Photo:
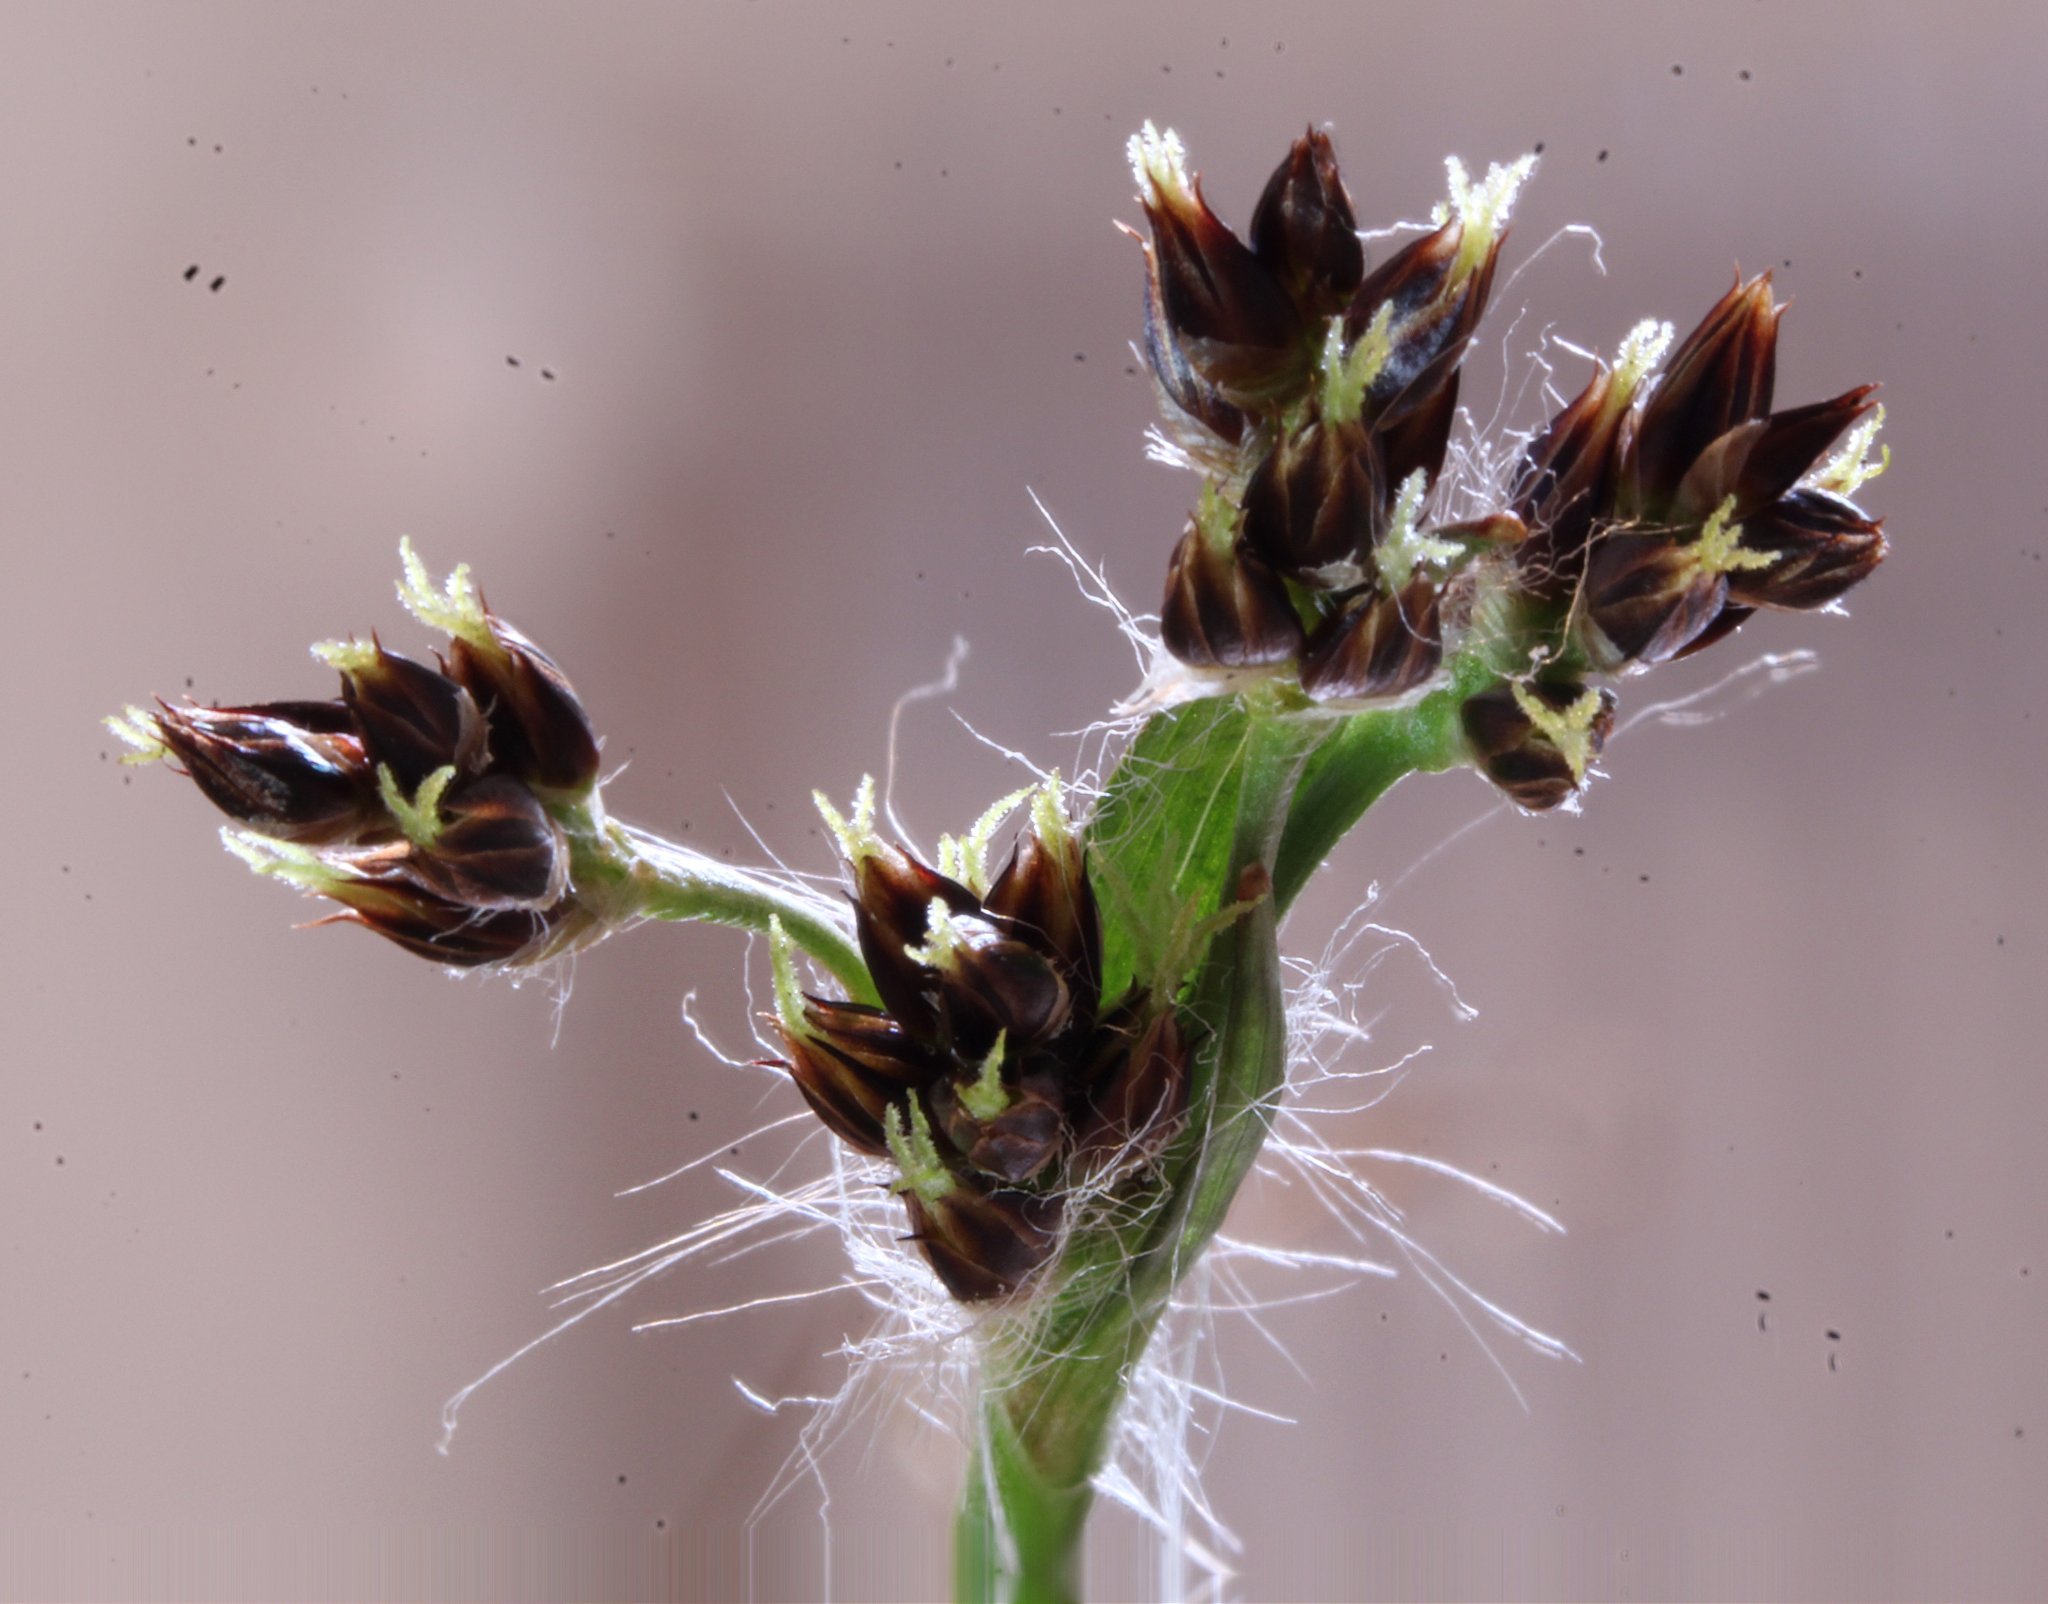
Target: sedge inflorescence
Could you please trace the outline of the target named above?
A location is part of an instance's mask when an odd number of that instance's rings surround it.
[[[878,834],[871,781],[845,815],[819,797],[846,875],[844,904],[793,875],[737,868],[605,817],[592,724],[556,663],[487,608],[462,567],[437,589],[407,545],[401,600],[449,643],[434,665],[353,640],[315,648],[343,681],[332,700],[139,709],[107,722],[145,760],[177,765],[228,818],[231,849],[415,954],[457,967],[526,968],[644,918],[717,920],[768,936],[775,1004],[761,1040],[837,1142],[830,1178],[786,1193],[748,1182],[752,1204],[611,1267],[571,1294],[591,1308],[766,1221],[837,1222],[865,1278],[977,1335],[979,1415],[961,1533],[972,1597],[990,1597],[997,1568],[1020,1577],[1016,1597],[1068,1598],[1091,1487],[1112,1485],[1114,1423],[1190,1270],[1204,1259],[1262,1150],[1294,1168],[1352,1226],[1382,1229],[1431,1285],[1474,1295],[1413,1242],[1349,1158],[1401,1156],[1328,1147],[1283,1095],[1335,1077],[1324,1055],[1364,1033],[1318,974],[1286,996],[1278,921],[1343,832],[1404,775],[1469,765],[1529,811],[1567,804],[1584,786],[1615,721],[1614,680],[1713,646],[1759,611],[1827,608],[1880,565],[1886,539],[1853,497],[1882,467],[1873,386],[1775,410],[1778,305],[1767,274],[1733,285],[1688,335],[1646,321],[1527,439],[1456,445],[1463,368],[1492,295],[1510,215],[1533,156],[1472,176],[1450,161],[1450,197],[1423,234],[1372,262],[1327,134],[1308,130],[1271,174],[1242,239],[1209,208],[1177,136],[1146,125],[1129,146],[1146,220],[1144,343],[1163,412],[1153,454],[1199,472],[1203,486],[1169,564],[1156,644],[1109,598],[1156,658],[1129,747],[1104,765],[1094,810],[1076,816],[1057,777],[1001,800],[931,860]],[[1563,1348],[1478,1299],[1490,1317],[1548,1352]],[[881,1229],[898,1219],[936,1284]],[[1500,470],[1459,483],[1459,453]],[[1268,1255],[1355,1272],[1350,1257]]]
[[[1102,929],[1086,857],[1056,779],[998,802],[965,837],[943,839],[936,867],[875,833],[873,782],[864,782],[850,819],[817,798],[847,864],[858,940],[881,1001],[878,1007],[801,992],[786,937],[774,931],[776,1021],[788,1070],[810,1106],[839,1137],[863,1153],[893,1160],[912,1238],[950,1294],[972,1303],[1017,1292],[1055,1255],[1072,1195],[1141,1167],[1177,1127],[1187,1105],[1191,1042],[1168,987],[1135,984],[1115,999],[1103,997]],[[1005,815],[1028,801],[1028,818],[1000,872],[989,871],[989,840]]]
[[[1148,223],[1146,344],[1173,455],[1203,473],[1201,497],[1170,563],[1160,633],[1189,690],[1226,691],[1259,676],[1334,708],[1400,702],[1440,685],[1447,659],[1470,652],[1498,672],[1462,706],[1472,759],[1520,806],[1554,807],[1580,788],[1613,723],[1614,694],[1587,682],[1687,655],[1723,639],[1759,608],[1811,610],[1834,602],[1883,560],[1884,536],[1850,496],[1882,467],[1865,460],[1881,417],[1867,385],[1811,405],[1773,412],[1778,318],[1768,273],[1734,286],[1674,349],[1670,325],[1645,322],[1525,447],[1498,506],[1451,521],[1433,516],[1457,415],[1461,368],[1488,304],[1512,206],[1535,158],[1495,167],[1477,181],[1451,160],[1451,194],[1431,230],[1369,268],[1329,136],[1313,129],[1295,142],[1266,185],[1242,240],[1209,207],[1177,137],[1147,125],[1129,147]]]
[[[569,830],[595,815],[600,747],[567,676],[544,651],[486,607],[462,567],[438,591],[407,543],[400,597],[421,621],[448,633],[448,647],[434,666],[388,651],[379,640],[326,642],[313,651],[342,677],[337,698],[247,705],[134,707],[106,723],[134,749],[130,761],[174,763],[231,821],[227,843],[254,868],[342,905],[336,919],[362,925],[420,956],[455,967],[531,962],[571,945],[592,930],[591,910],[573,894]]]

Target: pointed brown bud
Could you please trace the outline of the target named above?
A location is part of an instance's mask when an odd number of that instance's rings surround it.
[[[1603,516],[1611,505],[1618,450],[1628,409],[1610,404],[1615,383],[1614,371],[1601,367],[1577,398],[1556,415],[1525,452],[1510,505],[1530,526],[1531,538],[1517,553],[1518,571],[1536,592],[1554,600],[1568,594],[1579,573],[1596,518]]]
[[[1743,521],[1790,491],[1845,431],[1875,410],[1876,385],[1863,385],[1823,402],[1784,411],[1739,425],[1713,441],[1687,471],[1674,494],[1670,516],[1677,523],[1701,522],[1726,499],[1733,497],[1732,517]]]
[[[1398,594],[1367,592],[1326,621],[1311,639],[1301,661],[1302,690],[1321,700],[1400,696],[1426,683],[1439,668],[1443,652],[1438,589],[1426,576],[1417,576]]]
[[[938,1071],[930,1055],[879,1009],[805,996],[802,1019],[796,1026],[778,1025],[788,1057],[783,1062],[810,1107],[833,1132],[859,1150],[880,1157],[888,1152],[886,1133],[891,1108],[901,1107],[917,1086],[928,1084]]]
[[[1383,448],[1391,483],[1419,467],[1438,473],[1455,403],[1455,375],[1487,305],[1509,213],[1520,184],[1533,168],[1533,157],[1515,163],[1491,168],[1484,179],[1473,184],[1457,162],[1449,163],[1452,194],[1446,220],[1430,234],[1410,243],[1365,277],[1345,313],[1344,334],[1347,341],[1373,340],[1385,353],[1370,384],[1367,412],[1388,439]]]
[[[804,994],[801,1002],[802,1029],[824,1049],[866,1077],[889,1087],[908,1090],[926,1088],[942,1073],[939,1059],[881,1008]]]
[[[1307,319],[1326,318],[1342,309],[1356,290],[1364,271],[1364,259],[1351,202],[1342,180],[1328,135],[1310,128],[1273,172],[1252,216],[1248,234],[1255,255],[1276,275]]]
[[[1462,358],[1462,347],[1443,373],[1424,386],[1410,387],[1415,404],[1409,405],[1406,397],[1373,427],[1388,483],[1397,485],[1414,473],[1421,472],[1432,483],[1442,476],[1456,414],[1461,376],[1454,363]]]
[[[408,867],[430,891],[479,910],[524,909],[543,912],[561,899],[568,884],[569,852],[561,829],[527,786],[507,775],[493,774],[453,790],[440,805],[440,822],[429,846],[416,849]]]
[[[1344,331],[1347,341],[1359,340],[1382,316],[1396,329],[1428,306],[1443,287],[1458,255],[1463,233],[1463,223],[1452,217],[1429,233],[1401,247],[1362,278],[1346,310]],[[1414,352],[1414,367],[1427,360],[1427,352]]]
[[[930,918],[926,943],[910,952],[913,959],[926,965],[937,983],[939,1008],[947,1044],[963,1055],[979,1058],[1001,1034],[1020,1046],[1039,1042],[1063,1030],[1072,1018],[1072,995],[1056,964],[1029,943],[1007,934],[990,920],[974,914],[954,915],[935,905]]]
[[[1612,729],[1615,697],[1571,682],[1537,683],[1506,682],[1468,699],[1462,709],[1462,723],[1480,769],[1519,806],[1532,812],[1551,809],[1568,799],[1581,785]]]
[[[509,624],[485,610],[489,644],[458,634],[451,641],[447,668],[483,709],[489,725],[489,744],[495,768],[542,788],[570,791],[586,791],[598,778],[600,751],[587,716],[567,678],[548,655]]]
[[[1194,369],[1180,346],[1167,317],[1153,247],[1141,241],[1146,261],[1146,296],[1144,333],[1147,356],[1160,392],[1167,402],[1229,446],[1238,444],[1250,423],[1245,413],[1228,401]]]
[[[343,704],[291,702],[247,707],[213,708],[160,706],[147,720],[149,728],[209,800],[226,815],[268,836],[309,845],[330,845],[348,841],[382,822],[373,774]]]
[[[1075,1017],[1084,1026],[1091,1022],[1100,1001],[1102,929],[1082,844],[1058,809],[1058,798],[1041,795],[1033,805],[1034,823],[1018,836],[1010,861],[990,889],[984,905],[989,915],[1055,959],[1070,990]]]
[[[1820,489],[1801,488],[1792,491],[1743,523],[1742,538],[1744,548],[1769,555],[1768,565],[1729,574],[1729,600],[1746,606],[1806,610],[1826,606],[1869,575],[1884,559],[1887,549],[1878,521],[1868,519],[1851,503]]]
[[[1163,643],[1176,658],[1195,667],[1239,668],[1289,661],[1300,652],[1303,631],[1280,577],[1257,555],[1191,526],[1176,548],[1171,560],[1161,623]]]
[[[368,648],[348,642],[315,649],[343,675],[343,697],[357,725],[372,763],[388,766],[401,787],[410,794],[434,771],[452,765],[460,777],[482,773],[487,761],[486,726],[474,699],[458,682],[426,665],[387,651],[375,639]]]
[[[1702,562],[1695,545],[1662,533],[1638,533],[1614,528],[1596,539],[1589,550],[1580,595],[1580,611],[1588,652],[1598,667],[1611,669],[1627,663],[1654,664],[1676,656],[1716,619],[1728,595],[1726,572]]]
[[[514,909],[486,913],[400,881],[341,881],[323,889],[323,894],[343,903],[346,910],[331,920],[360,924],[420,957],[436,963],[462,968],[519,961],[541,951],[574,912],[574,903],[562,903],[550,914]]]
[[[1170,132],[1161,136],[1149,126],[1131,141],[1132,164],[1154,240],[1153,265],[1167,326],[1192,369],[1233,405],[1262,409],[1286,398],[1306,379],[1309,356],[1299,312],[1278,278],[1211,210],[1201,195],[1198,179],[1186,170],[1181,144]]]
[[[1361,423],[1330,423],[1318,419],[1291,433],[1283,433],[1254,470],[1243,496],[1243,543],[1280,573],[1311,580],[1319,570],[1365,563],[1385,521],[1386,482],[1372,435]]]
[[[1687,472],[1712,443],[1739,424],[1762,418],[1769,412],[1773,394],[1778,323],[1783,310],[1773,300],[1768,272],[1726,293],[1672,354],[1662,379],[1643,406],[1624,475],[1624,511],[1662,515]]]
[[[1157,1153],[1171,1137],[1187,1110],[1191,1082],[1192,1050],[1171,1003],[1157,1004],[1147,999],[1104,1027],[1099,1061],[1092,1068],[1087,1112],[1076,1140],[1076,1159],[1092,1168],[1135,1164]]]
[[[878,842],[855,861],[853,894],[857,939],[883,1004],[910,1029],[931,1038],[938,1028],[938,1012],[928,993],[934,982],[927,966],[908,955],[909,949],[922,947],[929,937],[929,913],[935,903],[964,915],[980,906],[971,891],[894,846]]]
[[[1018,1291],[1054,1253],[1062,1210],[1058,1198],[1010,1189],[983,1189],[972,1182],[960,1181],[934,1200],[913,1191],[904,1192],[912,1237],[949,1293],[963,1302],[984,1302]]]

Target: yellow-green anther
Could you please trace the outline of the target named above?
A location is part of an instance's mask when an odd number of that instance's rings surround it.
[[[1406,476],[1399,487],[1387,534],[1374,555],[1381,577],[1390,589],[1398,591],[1406,587],[1418,565],[1450,563],[1463,555],[1463,547],[1454,542],[1431,536],[1418,529],[1418,518],[1427,487],[1427,474],[1418,468]]]
[[[404,795],[388,765],[379,764],[377,771],[380,797],[405,839],[424,850],[433,846],[441,830],[440,801],[458,773],[454,765],[444,765],[426,776],[410,799]]]
[[[883,844],[874,829],[876,802],[873,776],[864,776],[855,795],[851,821],[840,815],[822,791],[813,791],[814,802],[849,864],[856,865],[882,848]]]
[[[1209,549],[1221,553],[1228,553],[1235,544],[1241,510],[1235,502],[1221,491],[1214,480],[1205,481],[1195,515],[1196,525]]]
[[[1706,522],[1693,549],[1696,561],[1703,572],[1714,575],[1743,570],[1753,570],[1767,567],[1779,557],[1778,553],[1746,550],[1739,544],[1743,525],[1731,521],[1736,499],[1732,494],[1725,497]]]
[[[1866,460],[1885,419],[1885,409],[1880,403],[1871,414],[1848,433],[1841,446],[1806,482],[1816,488],[1850,499],[1864,483],[1881,475],[1889,467],[1890,453],[1888,445],[1879,447],[1880,455],[1876,461]]]
[[[995,832],[1002,822],[1033,790],[1026,787],[996,801],[979,816],[960,845],[960,864],[954,875],[978,897],[985,896],[989,887],[988,852]]]
[[[126,765],[139,765],[170,759],[171,753],[161,738],[154,715],[147,710],[131,704],[124,709],[124,714],[107,716],[102,722],[107,729],[134,750],[123,754],[119,761]]]
[[[999,1031],[991,1049],[984,1059],[975,1080],[960,1090],[959,1103],[975,1119],[986,1122],[994,1119],[1009,1107],[1009,1093],[1002,1080],[1001,1067],[1006,1050],[1006,1031]]]
[[[1515,703],[1537,732],[1553,746],[1569,767],[1576,783],[1583,783],[1593,752],[1593,729],[1603,706],[1599,692],[1589,688],[1563,710],[1554,710],[1521,683],[1511,685]]]
[[[956,1183],[937,1152],[927,1118],[916,1098],[909,1100],[907,1115],[903,1105],[891,1107],[884,1129],[885,1142],[901,1174],[890,1189],[898,1194],[913,1192],[926,1203],[935,1203],[952,1191]]]
[[[768,927],[773,995],[778,1021],[787,1032],[807,1038],[811,1035],[805,1020],[800,989],[794,966],[794,944],[778,916],[771,914]]]
[[[1325,421],[1336,424],[1352,423],[1361,417],[1366,394],[1392,354],[1392,302],[1382,302],[1367,329],[1348,350],[1343,346],[1343,318],[1332,319],[1318,363],[1321,375],[1320,410]]]
[[[1521,185],[1533,171],[1537,158],[1531,153],[1508,165],[1492,164],[1485,178],[1476,184],[1470,181],[1462,164],[1456,157],[1447,158],[1451,208],[1463,226],[1459,250],[1445,281],[1447,288],[1455,287],[1472,274],[1484,260],[1506,222]]]
[[[463,640],[479,650],[497,653],[502,651],[489,626],[480,595],[476,590],[468,564],[458,564],[441,588],[436,589],[430,573],[407,537],[401,537],[400,554],[405,576],[397,585],[398,600],[422,624]]]

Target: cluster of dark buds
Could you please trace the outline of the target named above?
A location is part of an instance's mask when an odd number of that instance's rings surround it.
[[[222,832],[231,848],[257,869],[342,904],[334,919],[361,924],[424,958],[459,967],[526,961],[559,949],[586,925],[570,884],[570,846],[562,818],[590,816],[596,804],[599,746],[580,702],[554,661],[486,607],[461,567],[438,592],[407,543],[401,599],[420,620],[449,633],[449,648],[436,667],[387,651],[379,641],[326,643],[313,650],[342,677],[338,698],[241,706],[132,708],[107,724],[136,750],[127,761],[176,764],[234,824]]]
[[[858,940],[882,1006],[831,999],[800,990],[787,937],[773,932],[777,1032],[786,1057],[778,1060],[827,1127],[858,1151],[894,1161],[913,1239],[952,1296],[969,1303],[1003,1297],[1022,1288],[1056,1251],[1074,1194],[1143,1167],[1180,1122],[1187,1104],[1191,1043],[1168,993],[1140,984],[1106,1006],[1102,994],[1102,934],[1083,846],[1069,823],[1056,780],[996,803],[965,838],[942,840],[937,868],[875,834],[873,783],[864,783],[849,821],[818,798],[847,863]],[[990,879],[990,840],[1006,815],[1028,799],[1029,816],[1004,867]]]
[[[1308,131],[1271,175],[1242,240],[1208,207],[1177,138],[1147,125],[1130,147],[1148,222],[1146,345],[1165,416],[1165,453],[1204,474],[1200,501],[1171,560],[1160,633],[1186,688],[1226,690],[1249,672],[1293,685],[1315,703],[1393,702],[1443,684],[1448,659],[1467,653],[1495,675],[1462,709],[1472,760],[1524,808],[1552,807],[1577,792],[1613,723],[1614,698],[1586,678],[1649,666],[1712,645],[1760,608],[1812,610],[1834,602],[1884,558],[1881,528],[1848,498],[1883,465],[1866,460],[1882,417],[1867,385],[1813,406],[1771,411],[1778,316],[1766,275],[1730,290],[1652,379],[1672,340],[1669,325],[1641,324],[1581,393],[1529,441],[1498,508],[1441,520],[1461,365],[1485,311],[1514,198],[1535,159],[1494,167],[1476,184],[1453,159],[1449,199],[1428,231],[1369,268],[1328,136]]]

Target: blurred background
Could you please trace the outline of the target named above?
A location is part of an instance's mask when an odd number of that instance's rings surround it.
[[[1485,1295],[1572,1345],[1577,1364],[1472,1335],[1411,1273],[1213,1327],[1232,1410],[1200,1444],[1241,1597],[2039,1597],[2048,1587],[2048,1095],[2043,1072],[2045,561],[2047,34],[2031,6],[1797,6],[103,5],[0,8],[0,529],[6,638],[7,1066],[0,1076],[0,1593],[20,1597],[924,1598],[942,1595],[957,1450],[912,1410],[921,1378],[895,1376],[777,1503],[761,1508],[807,1417],[746,1399],[831,1395],[874,1314],[846,1294],[636,1335],[633,1323],[831,1284],[838,1250],[817,1241],[667,1278],[522,1360],[469,1400],[449,1457],[435,1453],[443,1399],[547,1327],[542,1286],[652,1243],[739,1199],[710,1169],[626,1199],[613,1194],[708,1153],[758,1176],[748,1132],[797,1105],[786,1085],[715,1062],[680,1018],[746,1046],[745,942],[728,932],[648,928],[585,956],[561,988],[457,981],[351,930],[294,930],[310,910],[221,854],[210,809],[168,773],[119,769],[98,717],[151,694],[241,701],[331,694],[307,642],[377,628],[401,651],[428,645],[391,597],[401,532],[439,569],[472,561],[494,602],[564,662],[608,738],[613,811],[715,852],[830,867],[807,800],[881,766],[891,703],[970,642],[956,692],[904,714],[897,806],[927,841],[1020,780],[989,742],[1071,766],[1080,729],[1136,683],[1129,652],[1041,543],[1031,491],[1133,607],[1152,608],[1195,481],[1141,460],[1153,400],[1131,354],[1141,293],[1124,139],[1147,117],[1180,129],[1220,211],[1239,224],[1292,136],[1327,121],[1364,223],[1425,218],[1452,152],[1474,165],[1541,150],[1468,400],[1483,422],[1546,333],[1603,352],[1647,315],[1689,326],[1741,270],[1776,269],[1784,403],[1883,380],[1897,470],[1867,490],[1895,551],[1845,619],[1765,617],[1704,658],[1624,687],[1624,717],[1771,653],[1817,650],[1823,667],[1688,728],[1649,721],[1615,743],[1582,818],[1512,816],[1467,774],[1410,783],[1373,814],[1297,909],[1286,942],[1312,956],[1371,883],[1480,1013],[1462,1025],[1412,957],[1371,976],[1367,1065],[1433,1043],[1393,1095],[1337,1136],[1463,1166],[1561,1216],[1560,1238],[1420,1168],[1375,1171],[1413,1234]],[[1247,1193],[1232,1232],[1314,1252],[1347,1244],[1299,1187]],[[1146,1530],[1108,1510],[1090,1561],[1097,1596],[1148,1596],[1163,1572]],[[1560,388],[1587,367],[1553,345]]]

